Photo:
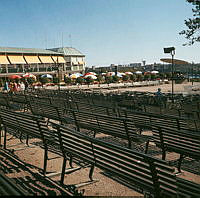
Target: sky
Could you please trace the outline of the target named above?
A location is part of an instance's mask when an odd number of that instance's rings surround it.
[[[0,9],[0,47],[7,47],[41,48],[66,47],[73,47],[77,49],[86,56],[86,62],[88,67],[95,66],[107,66],[111,64],[117,64],[140,63],[145,60],[146,64],[161,63],[160,58],[170,58],[170,54],[164,54],[163,48],[174,46],[176,50],[175,58],[196,63],[200,63],[200,43],[196,43],[192,46],[182,46],[187,41],[179,32],[186,28],[184,20],[192,17],[192,6],[184,0],[84,0],[1,0]]]

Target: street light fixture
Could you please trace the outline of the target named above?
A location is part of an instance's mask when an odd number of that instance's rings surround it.
[[[167,47],[169,48],[164,48],[164,53],[170,53],[172,57],[172,67],[171,71],[172,75],[172,102],[174,102],[174,62],[175,48],[173,47]]]

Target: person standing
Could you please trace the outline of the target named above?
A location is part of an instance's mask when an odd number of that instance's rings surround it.
[[[20,88],[23,93],[24,93],[25,87],[25,83],[24,85],[23,80],[20,84]]]
[[[16,82],[14,82],[13,85],[13,91],[15,94],[18,90],[18,87]]]
[[[9,92],[10,88],[9,89],[9,85],[7,81],[4,83],[3,91],[8,92]]]
[[[29,86],[28,82],[29,81],[25,80],[25,91],[27,91]]]

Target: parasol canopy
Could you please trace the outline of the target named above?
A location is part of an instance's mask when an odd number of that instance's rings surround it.
[[[107,74],[103,72],[103,73],[100,74],[103,76],[105,76]]]
[[[135,74],[142,74],[142,72],[140,71],[136,71]]]
[[[160,72],[158,71],[151,71],[151,74],[158,74]]]
[[[131,72],[125,72],[125,74],[130,75],[134,74]]]
[[[22,75],[22,77],[27,78],[36,78],[36,76],[30,73],[25,73],[27,74]]]
[[[89,72],[85,74],[84,75],[84,76],[89,75],[98,75],[94,72]]]
[[[75,74],[71,74],[70,77],[71,79],[75,79],[79,77],[84,76],[80,73],[73,73]]]
[[[21,79],[22,77],[18,75],[13,75],[9,76],[9,79]]]
[[[117,72],[117,76],[121,78],[122,76],[127,75],[125,73]]]
[[[84,78],[88,78],[89,77],[95,80],[96,79],[98,78],[94,75],[85,75]]]
[[[115,74],[115,72],[107,72],[107,74],[105,75],[110,76],[114,76]]]
[[[53,76],[49,74],[45,74],[40,77],[42,78],[53,78]]]

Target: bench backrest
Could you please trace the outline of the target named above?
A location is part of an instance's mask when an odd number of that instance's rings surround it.
[[[167,162],[160,160],[138,152],[119,146],[90,137],[87,136],[68,127],[61,125],[55,124],[60,135],[61,142],[61,146],[63,150],[67,155],[71,155],[76,158],[80,159],[94,165],[99,168],[117,176],[123,181],[123,180],[129,183],[133,183],[143,190],[150,192],[158,197],[165,191],[172,195],[176,194],[175,176],[173,173],[174,169],[168,166]]]
[[[2,124],[6,127],[20,132],[23,132],[28,135],[33,136],[31,137],[41,138],[41,134],[39,129],[38,126],[38,120],[42,118],[26,113],[22,113],[18,112],[10,111],[4,109],[0,109],[0,116]]]
[[[60,148],[62,151],[64,153],[69,156],[74,156],[72,157],[80,159],[83,161],[92,164],[94,164],[94,154],[92,142],[91,143],[92,138],[77,131],[68,127],[61,125],[53,124],[54,126],[57,130],[60,142]]]
[[[197,159],[199,159],[200,157],[200,133],[182,130],[179,130],[165,127],[159,127],[159,126],[153,128],[153,132],[154,142],[158,145],[167,150],[170,150],[184,155],[193,157]]]

